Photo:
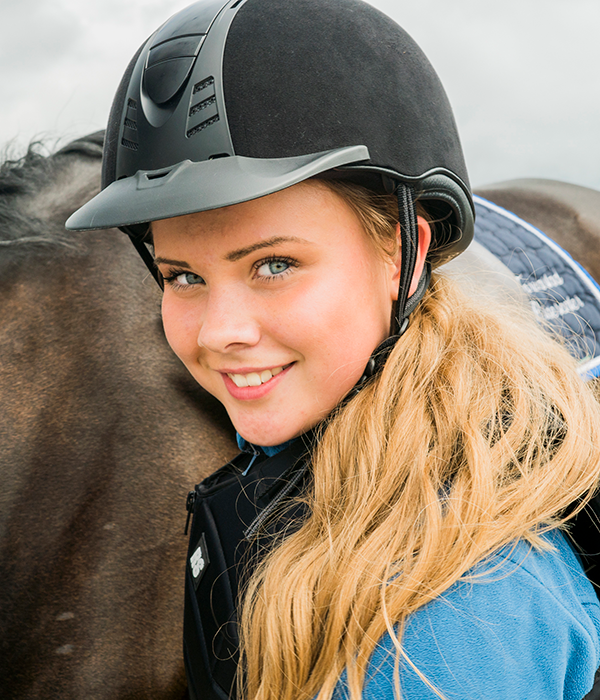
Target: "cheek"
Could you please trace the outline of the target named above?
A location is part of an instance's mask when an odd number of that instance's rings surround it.
[[[187,310],[185,306],[165,292],[162,303],[162,318],[165,335],[170,346],[177,356],[186,364],[192,360],[198,348],[197,339],[199,331],[195,317]]]
[[[372,351],[388,335],[391,301],[386,302],[381,281],[374,279],[373,272],[368,266],[362,266],[359,261],[354,267],[343,266],[317,284],[308,285],[308,289],[298,290],[298,298],[286,305],[286,314],[284,318],[278,318],[276,334],[284,343],[300,351],[310,362],[312,373],[319,374],[319,380],[336,377],[344,383],[362,371]],[[274,308],[270,318],[274,320],[278,312]]]

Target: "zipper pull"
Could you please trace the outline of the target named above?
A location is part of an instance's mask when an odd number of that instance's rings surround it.
[[[194,509],[195,504],[197,496],[195,489],[188,492],[186,503],[186,508],[188,513],[185,526],[184,535],[187,535],[191,516]]]

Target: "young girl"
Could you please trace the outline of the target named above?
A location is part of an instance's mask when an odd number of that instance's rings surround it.
[[[472,239],[474,209],[453,116],[437,76],[414,42],[391,20],[359,0],[202,0],[166,22],[137,52],[117,92],[106,137],[103,191],[70,219],[70,229],[120,227],[127,232],[164,291],[163,318],[169,343],[199,383],[223,402],[237,431],[241,454],[190,492],[188,508],[193,517],[186,579],[185,658],[192,699],[401,698],[581,699],[591,690],[600,660],[600,606],[565,533],[565,523],[595,488],[599,476],[600,412],[593,396],[578,378],[570,355],[518,308],[489,307],[432,269],[461,253]]]

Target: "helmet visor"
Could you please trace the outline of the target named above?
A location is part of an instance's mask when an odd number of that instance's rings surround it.
[[[71,216],[65,224],[68,230],[89,230],[128,226],[227,206],[261,197],[286,188],[331,169],[370,159],[367,147],[359,145],[340,148],[318,153],[286,158],[266,159],[232,156],[197,162],[186,160],[173,166],[152,171],[138,171],[135,175],[113,182]]]

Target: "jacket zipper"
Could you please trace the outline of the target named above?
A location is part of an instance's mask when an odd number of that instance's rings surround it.
[[[184,535],[187,535],[190,521],[192,513],[194,509],[197,498],[197,494],[195,490],[188,491],[188,494],[186,500],[187,517],[185,526]]]

